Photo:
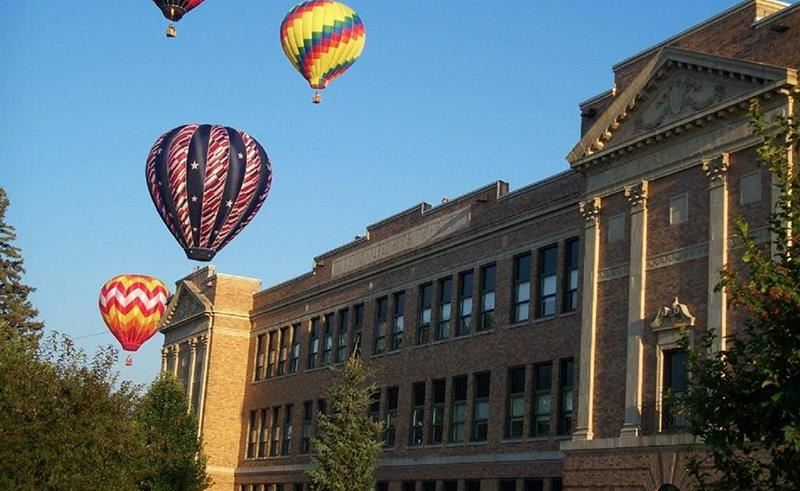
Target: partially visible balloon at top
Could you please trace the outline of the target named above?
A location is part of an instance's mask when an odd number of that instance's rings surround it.
[[[152,0],[161,10],[164,17],[171,21],[166,32],[166,36],[171,38],[176,36],[176,30],[173,23],[178,21],[187,13],[202,3],[205,0]]]
[[[322,100],[318,90],[325,89],[331,82],[346,71],[359,57],[364,49],[366,37],[365,27],[358,14],[345,4],[331,0],[310,0],[297,5],[287,14],[282,23],[280,31],[280,39],[285,54],[296,70],[308,81],[311,87],[316,90],[311,102],[318,103]]]

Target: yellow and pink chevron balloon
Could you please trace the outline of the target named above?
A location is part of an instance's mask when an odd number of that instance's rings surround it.
[[[326,88],[330,82],[342,74],[353,64],[363,51],[366,39],[365,26],[359,17],[350,7],[332,0],[310,0],[295,6],[284,19],[281,26],[280,34],[283,50],[291,63],[309,83],[312,88],[317,90],[312,101],[318,103],[322,100],[318,91]]]
[[[142,344],[156,333],[159,321],[164,313],[169,293],[165,284],[161,281],[150,276],[134,274],[122,274],[114,277],[107,281],[101,289],[99,299],[99,306],[104,322],[126,351],[137,351]]]

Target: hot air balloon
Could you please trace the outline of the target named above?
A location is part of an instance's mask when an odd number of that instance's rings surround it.
[[[99,306],[104,322],[126,351],[136,351],[146,341],[156,333],[158,324],[165,310],[168,294],[168,290],[164,283],[157,279],[146,275],[130,274],[124,274],[113,277],[106,282],[101,289],[99,299]],[[126,365],[132,365],[131,356],[127,356]]]
[[[158,213],[189,258],[200,261],[209,261],[253,219],[268,195],[272,178],[271,164],[263,147],[253,138],[241,131],[225,126],[190,124],[175,128],[161,135],[152,147],[147,160],[146,178],[151,197]]]
[[[156,5],[160,8],[165,18],[171,21],[166,32],[166,36],[171,38],[176,36],[176,30],[173,23],[178,21],[187,13],[203,2],[205,0],[153,0]]]
[[[348,6],[332,0],[310,0],[302,3],[294,7],[283,20],[280,32],[281,41],[284,52],[292,64],[316,91],[312,99],[315,104],[321,102],[320,90],[325,89],[329,83],[343,73],[358,59],[364,48],[366,36],[365,27],[358,15]]]

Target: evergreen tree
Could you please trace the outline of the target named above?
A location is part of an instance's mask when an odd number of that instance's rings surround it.
[[[329,415],[320,414],[319,419],[319,437],[312,442],[316,453],[314,459],[315,465],[307,471],[314,489],[321,491],[369,491],[375,488],[375,480],[374,473],[381,446],[379,439],[381,424],[371,420],[367,413],[371,396],[376,387],[369,383],[372,375],[358,356],[351,356],[345,363],[333,369],[333,379],[327,395],[331,411]]]
[[[16,239],[15,228],[5,222],[5,215],[10,203],[5,190],[0,186],[0,318],[6,322],[7,326],[14,329],[23,334],[26,339],[34,345],[39,340],[43,326],[42,322],[36,321],[38,312],[32,305],[28,297],[35,289],[24,284],[22,280],[25,270],[20,249],[12,245]]]
[[[143,472],[139,480],[139,490],[190,491],[207,489],[212,484],[206,473],[207,459],[202,451],[202,444],[198,435],[198,420],[191,411],[182,384],[172,376],[166,374],[155,380],[142,400],[135,418],[145,453]]]
[[[727,338],[727,349],[712,353],[713,334],[706,334],[698,347],[692,348],[687,335],[682,343],[689,352],[688,367],[691,379],[689,390],[679,402],[688,416],[690,430],[702,439],[708,450],[708,454],[691,462],[690,472],[697,479],[700,489],[727,490],[800,490],[800,240],[800,169],[791,169],[789,154],[795,155],[800,141],[797,122],[790,118],[780,117],[769,121],[754,108],[754,132],[765,140],[759,150],[760,163],[774,176],[780,192],[778,202],[770,218],[771,241],[761,245],[753,239],[745,222],[737,220],[737,234],[743,242],[743,271],[736,271],[729,264],[723,271],[719,288],[726,288],[731,306],[744,312],[747,319],[742,330]]]

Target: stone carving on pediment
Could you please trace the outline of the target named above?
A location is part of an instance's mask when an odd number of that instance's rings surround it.
[[[178,293],[177,303],[174,308],[168,310],[166,317],[161,323],[162,327],[168,325],[177,323],[183,320],[194,316],[203,313],[205,309],[204,305],[187,290],[181,289]]]
[[[654,130],[667,122],[676,120],[687,113],[701,111],[727,98],[727,88],[724,83],[692,77],[686,74],[682,74],[670,79],[668,84],[656,94],[652,103],[642,110],[641,114],[636,118],[634,132],[638,134]]]
[[[672,304],[673,305],[661,307],[658,311],[655,318],[651,324],[652,330],[658,330],[675,329],[694,326],[696,318],[690,312],[686,305],[680,303],[678,297],[675,297]]]

